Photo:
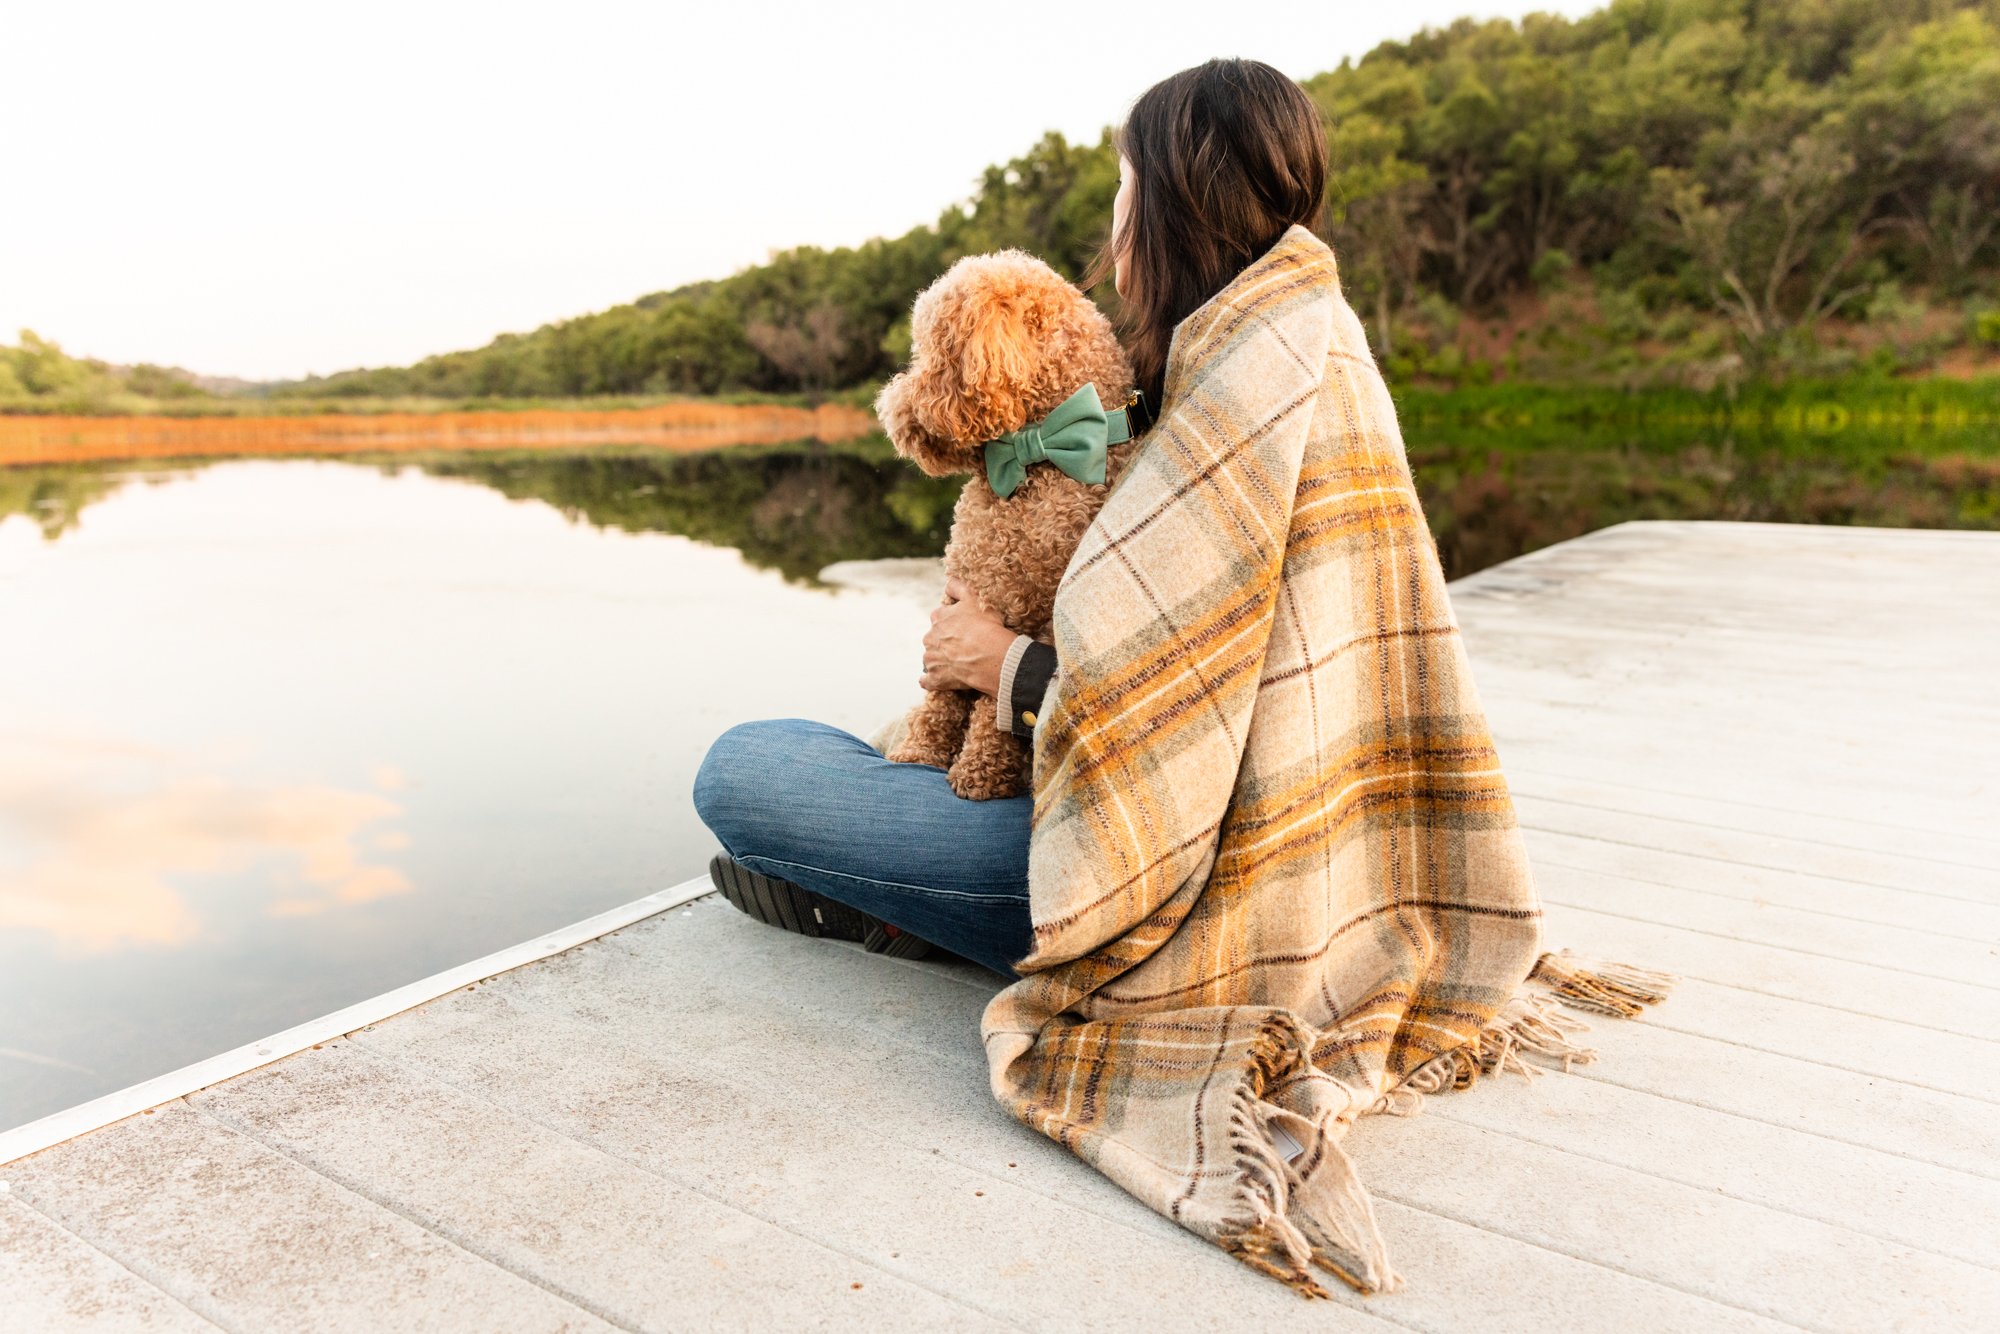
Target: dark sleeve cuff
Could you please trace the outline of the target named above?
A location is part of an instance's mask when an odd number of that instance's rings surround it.
[[[1042,641],[1029,639],[1022,649],[1010,680],[1007,700],[1007,725],[1012,733],[1030,739],[1049,684],[1056,671],[1057,659],[1053,645]]]

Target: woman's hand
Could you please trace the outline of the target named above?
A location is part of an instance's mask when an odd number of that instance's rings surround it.
[[[997,695],[1001,665],[1016,635],[968,584],[955,576],[946,581],[946,601],[931,612],[931,628],[924,637],[924,670],[917,683],[926,690],[973,689],[990,696]]]

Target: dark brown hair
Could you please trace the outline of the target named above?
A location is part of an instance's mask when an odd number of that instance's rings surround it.
[[[1130,163],[1133,179],[1127,233],[1110,236],[1079,283],[1088,291],[1114,273],[1116,256],[1128,247],[1126,287],[1114,321],[1151,410],[1160,411],[1167,355],[1175,327],[1267,250],[1295,223],[1319,230],[1327,175],[1327,135],[1319,109],[1296,82],[1268,64],[1249,59],[1217,58],[1172,75],[1142,93],[1112,136],[1115,147]]]

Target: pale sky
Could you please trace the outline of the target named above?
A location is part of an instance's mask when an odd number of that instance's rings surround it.
[[[0,342],[27,326],[78,355],[178,365],[209,374],[272,378],[408,362],[706,277],[721,277],[795,244],[837,246],[904,232],[972,194],[983,167],[1024,153],[1048,128],[1091,143],[1154,81],[1215,55],[1259,58],[1301,80],[1379,43],[1458,16],[1590,11],[1598,0],[1405,0],[1401,3],[1021,0],[1002,6],[713,0],[697,4],[582,0],[537,4],[348,0],[338,3],[120,3],[11,5],[0,35],[0,79],[13,129],[0,160]]]

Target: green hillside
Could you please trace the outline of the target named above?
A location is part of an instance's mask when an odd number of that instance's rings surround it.
[[[1446,387],[1511,380],[1557,385],[1696,388],[1853,374],[1996,373],[2000,363],[2000,0],[1618,0],[1578,21],[1534,14],[1520,22],[1464,20],[1393,43],[1304,81],[1328,121],[1333,166],[1325,232],[1395,384]],[[353,371],[269,389],[314,398],[535,398],[723,392],[861,396],[906,357],[911,299],[959,255],[1010,245],[1028,247],[1074,278],[1107,233],[1117,168],[1107,137],[1083,146],[1052,132],[1017,159],[987,168],[974,195],[903,235],[849,248],[798,247],[742,271],[404,367]],[[0,401],[28,393],[0,352]]]

